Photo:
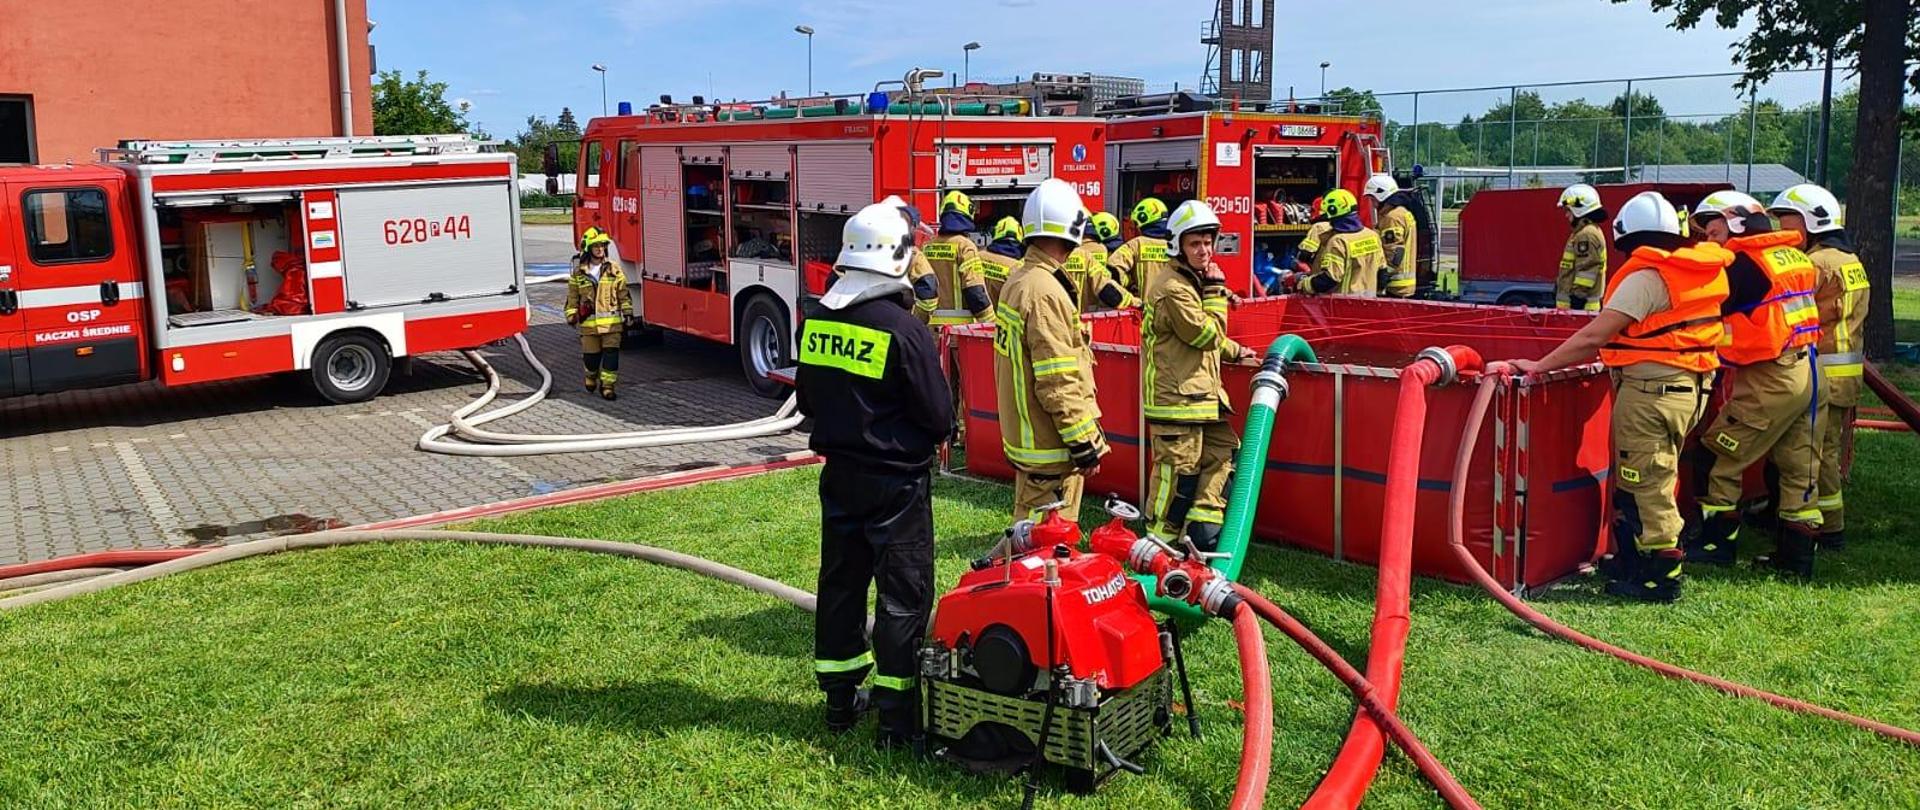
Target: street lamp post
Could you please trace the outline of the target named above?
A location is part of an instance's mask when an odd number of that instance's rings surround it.
[[[596,63],[591,66],[591,69],[600,74],[602,90],[603,116],[607,115],[608,111],[607,98],[606,81],[607,67],[603,64]]]
[[[1326,97],[1326,71],[1331,65],[1330,61],[1322,61],[1319,66],[1321,72],[1320,79],[1320,97],[1323,103]]]
[[[812,41],[815,31],[810,25],[798,25],[794,27],[795,32],[804,35],[807,39],[807,95],[811,97],[813,93],[812,74]]]
[[[980,48],[981,44],[977,41],[971,41],[963,45],[963,78],[962,82],[963,86],[970,84],[970,56],[971,52]]]

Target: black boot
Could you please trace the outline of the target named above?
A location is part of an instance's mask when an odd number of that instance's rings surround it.
[[[1776,549],[1772,554],[1756,558],[1755,562],[1772,568],[1778,572],[1809,581],[1814,574],[1814,556],[1818,536],[1816,528],[1803,523],[1782,521],[1780,530],[1776,534]]]
[[[1681,591],[1681,573],[1683,554],[1679,549],[1663,549],[1652,552],[1642,552],[1634,558],[1632,577],[1610,579],[1606,587],[1606,593],[1634,600],[1655,603],[1671,603],[1679,598]]]
[[[1846,549],[1846,541],[1843,529],[1829,532],[1822,532],[1818,537],[1816,545],[1819,550],[1840,551]]]
[[[826,697],[826,723],[828,730],[834,733],[844,733],[858,724],[860,717],[868,711],[870,706],[870,694],[868,689],[860,688],[856,690],[830,693]]]
[[[1188,523],[1187,536],[1200,551],[1209,553],[1216,552],[1222,532],[1222,528],[1219,524],[1199,523]]]
[[[917,703],[901,707],[884,707],[879,712],[874,745],[883,750],[900,750],[920,754],[925,753],[925,738],[920,725]]]
[[[1684,552],[1686,561],[1702,564],[1723,566],[1732,565],[1737,558],[1737,537],[1742,524],[1738,510],[1719,513],[1704,519],[1699,531],[1684,543]]]

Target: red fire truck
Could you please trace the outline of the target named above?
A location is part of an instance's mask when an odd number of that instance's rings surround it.
[[[1254,293],[1253,267],[1258,262],[1282,263],[1307,231],[1311,201],[1332,188],[1344,188],[1362,199],[1362,220],[1371,223],[1371,207],[1360,194],[1372,173],[1390,171],[1389,152],[1381,141],[1382,125],[1378,118],[1271,111],[1285,102],[1257,104],[1174,94],[1126,99],[1112,114],[1107,137],[1107,187],[1117,216],[1146,196],[1158,197],[1170,207],[1189,199],[1205,199],[1222,220],[1218,260],[1235,290]]]
[[[394,358],[479,346],[520,333],[527,326],[514,156],[462,135],[197,142],[125,141],[95,164],[0,168],[0,396],[45,393],[153,379],[177,385],[279,373],[299,373],[332,402],[364,401],[383,390]]]
[[[666,329],[738,346],[742,369],[757,391],[772,397],[785,390],[766,373],[787,365],[801,300],[822,293],[845,220],[862,207],[888,195],[900,195],[933,221],[939,196],[949,189],[965,190],[977,204],[976,221],[984,232],[1001,216],[1018,215],[1023,197],[1043,180],[1053,176],[1072,182],[1095,211],[1104,205],[1104,121],[1094,118],[1037,115],[1028,100],[911,93],[889,101],[878,91],[870,97],[809,98],[802,107],[780,103],[659,105],[637,114],[591,119],[583,137],[573,225],[576,235],[593,226],[608,231],[635,287],[636,308],[646,329]]]

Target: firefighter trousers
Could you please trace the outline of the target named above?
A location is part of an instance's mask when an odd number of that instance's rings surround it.
[[[612,388],[617,382],[622,334],[616,331],[608,333],[582,334],[582,350],[583,362],[590,380],[605,388]]]
[[[1150,442],[1154,463],[1151,471],[1149,531],[1167,539],[1176,539],[1188,533],[1190,524],[1218,527],[1224,522],[1228,484],[1239,439],[1228,422],[1149,425]],[[1201,529],[1198,533],[1213,537],[1217,536],[1217,529]],[[1194,541],[1203,545],[1206,538],[1196,536]]]
[[[1735,510],[1741,501],[1745,471],[1761,459],[1770,459],[1779,470],[1778,515],[1784,521],[1819,526],[1823,520],[1817,502],[1818,450],[1809,409],[1813,395],[1811,365],[1804,350],[1792,357],[1740,367],[1733,371],[1728,400],[1703,436],[1702,447],[1713,456],[1700,502],[1704,519]]]
[[[1676,497],[1680,447],[1702,418],[1707,402],[1710,376],[1677,370],[1673,375],[1652,379],[1629,379],[1616,374],[1611,428],[1616,457],[1612,477],[1615,489],[1616,541],[1623,545],[1631,539],[1639,550],[1648,552],[1676,548],[1684,525]]]
[[[910,735],[917,727],[916,657],[926,629],[933,599],[933,532],[930,471],[904,472],[827,459],[818,484],[822,511],[821,563],[818,580],[815,631],[815,674],[830,703],[844,703],[872,671],[875,680],[873,699],[883,730]],[[866,632],[869,584],[878,586],[871,647]]]
[[[1061,518],[1078,523],[1084,489],[1084,475],[1077,469],[1069,468],[1063,471],[1034,472],[1015,468],[1013,516],[1015,520],[1030,519],[1037,521],[1043,518],[1044,514],[1035,512],[1041,507],[1058,502],[1064,504],[1060,509]]]
[[[1844,531],[1844,464],[1849,436],[1848,429],[1860,398],[1861,377],[1834,377],[1823,373],[1820,380],[1819,415],[1815,426],[1820,457],[1818,476],[1818,506],[1822,514],[1822,532],[1835,533]]]

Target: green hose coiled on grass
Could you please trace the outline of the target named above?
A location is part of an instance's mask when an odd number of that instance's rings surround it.
[[[1275,338],[1268,348],[1261,369],[1254,378],[1250,409],[1236,465],[1218,551],[1226,556],[1210,560],[1209,565],[1230,581],[1236,581],[1243,567],[1258,502],[1275,412],[1288,393],[1284,373],[1288,364],[1300,361],[1317,362],[1317,357],[1308,342],[1293,333]],[[1134,575],[1148,593],[1149,607],[1172,618],[1185,629],[1191,630],[1203,622],[1207,615],[1198,607],[1188,602],[1159,595],[1157,579],[1150,575]]]

